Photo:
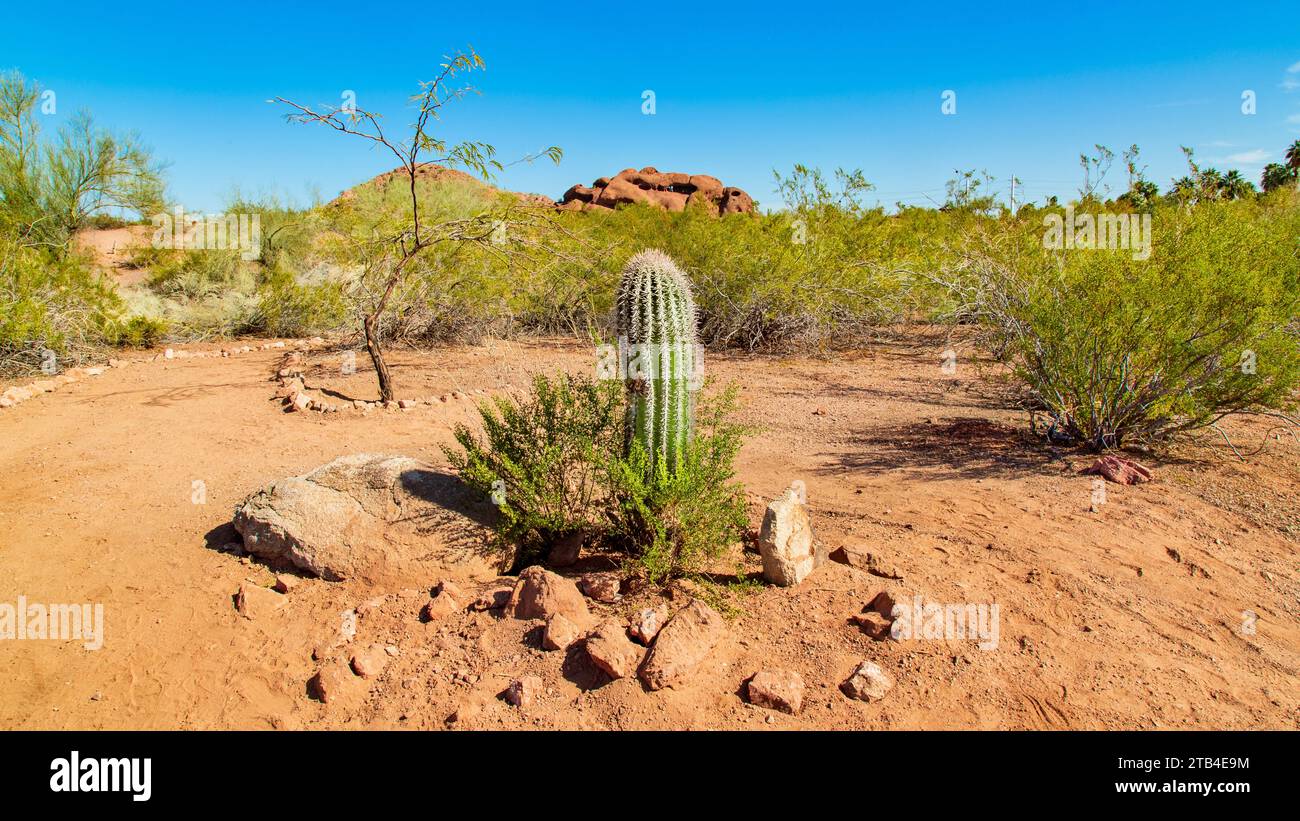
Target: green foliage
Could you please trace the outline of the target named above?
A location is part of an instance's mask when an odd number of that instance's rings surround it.
[[[301,280],[284,269],[277,268],[268,272],[256,295],[257,305],[254,315],[250,320],[248,329],[274,336],[301,337],[337,329],[345,324],[349,316],[344,283],[337,279],[322,278],[316,281]]]
[[[447,447],[445,454],[467,484],[494,499],[500,513],[499,533],[502,548],[514,548],[516,568],[532,563],[558,541],[598,528],[609,460],[621,445],[621,401],[617,384],[567,376],[550,379],[541,374],[534,379],[531,395],[519,402],[503,397],[479,407],[485,438],[481,442],[468,427],[459,424],[453,432],[462,452]]]
[[[151,270],[148,282],[150,287],[161,295],[196,299],[228,291],[248,292],[252,290],[255,277],[249,266],[243,264],[238,250],[195,250],[175,253],[163,257]]]
[[[139,348],[150,348],[156,346],[166,335],[170,326],[166,320],[142,315],[133,315],[128,318],[111,320],[105,327],[105,339],[108,343],[122,347]]]
[[[613,524],[613,536],[631,558],[631,565],[655,585],[673,578],[702,571],[739,540],[747,523],[743,487],[734,481],[734,461],[743,442],[746,429],[726,419],[734,407],[734,392],[728,392],[700,408],[699,430],[683,449],[679,462],[672,466],[661,453],[657,458],[635,438],[626,456],[615,461],[612,471],[612,504],[609,517]]]
[[[1300,382],[1300,349],[1288,328],[1300,314],[1300,266],[1294,240],[1300,233],[1300,209],[1251,201],[1203,203],[1195,209],[1158,208],[1153,219],[1154,249],[1150,261],[1134,260],[1131,250],[1048,251],[1031,243],[989,245],[969,260],[964,275],[970,287],[972,315],[990,329],[994,350],[1010,363],[1027,390],[1030,410],[1047,415],[1049,438],[1099,449],[1160,442],[1179,432],[1209,426],[1227,414],[1286,406]]]
[[[88,112],[77,112],[52,140],[43,140],[35,114],[42,97],[41,89],[16,72],[0,73],[0,227],[29,241],[64,250],[73,233],[107,211],[128,211],[144,215],[160,209],[164,200],[161,170],[145,147],[132,135],[116,135],[95,126]]]
[[[94,275],[80,258],[55,255],[50,249],[26,247],[0,234],[0,368],[13,371],[34,370],[39,367],[41,351],[49,349],[64,357],[79,355],[102,340],[104,328],[121,308],[121,303],[110,286]]]
[[[671,471],[665,458],[654,459],[638,440],[623,454],[622,422],[625,406],[619,383],[571,376],[536,377],[529,397],[516,401],[505,397],[479,407],[484,431],[482,441],[463,424],[454,430],[459,449],[445,448],[448,459],[466,484],[493,498],[499,510],[498,544],[516,569],[534,562],[561,540],[580,537],[626,554],[630,563],[654,583],[701,570],[737,540],[746,520],[742,489],[733,482],[733,463],[745,431],[725,418],[735,405],[732,392],[702,408],[701,428],[684,449],[676,471]]]

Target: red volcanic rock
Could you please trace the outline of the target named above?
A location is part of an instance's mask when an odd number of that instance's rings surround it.
[[[1143,483],[1151,480],[1152,472],[1146,467],[1137,462],[1126,458],[1109,455],[1101,457],[1090,467],[1081,471],[1082,475],[1099,475],[1111,482],[1128,485]]]
[[[662,172],[650,166],[640,169],[625,169],[613,177],[600,177],[591,186],[575,185],[568,189],[556,207],[562,210],[590,210],[613,209],[620,205],[644,203],[673,212],[680,212],[689,207],[701,206],[718,215],[755,212],[755,206],[751,197],[741,189],[726,186],[717,178],[706,175],[692,175],[676,172]]]

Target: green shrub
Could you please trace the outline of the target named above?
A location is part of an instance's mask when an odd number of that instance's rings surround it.
[[[534,562],[559,541],[594,530],[599,526],[609,460],[621,445],[622,429],[621,387],[614,383],[564,375],[552,380],[540,374],[534,380],[530,396],[518,402],[502,397],[479,407],[485,438],[481,443],[465,425],[458,425],[453,433],[463,452],[445,448],[446,456],[468,485],[492,497],[500,512],[499,532],[501,548],[513,550],[516,569]]]
[[[255,287],[254,274],[242,263],[238,250],[194,250],[159,258],[149,277],[149,286],[160,295],[196,299],[232,291],[247,293]]]
[[[997,249],[971,259],[961,276],[969,286],[971,315],[991,329],[990,343],[1028,390],[1030,411],[1046,414],[1048,438],[1099,449],[1155,444],[1177,433],[1207,426],[1229,414],[1288,406],[1300,381],[1300,347],[1287,328],[1300,313],[1300,264],[1293,245],[1300,234],[1300,213],[1293,209],[1260,209],[1254,202],[1206,203],[1189,210],[1162,208],[1154,215],[1154,250],[1149,261],[1135,260],[1130,251],[1083,250],[1050,252],[1032,245]]]
[[[23,247],[0,235],[0,369],[8,371],[33,371],[40,367],[43,350],[52,350],[62,359],[78,357],[102,342],[105,327],[121,310],[121,303],[110,285],[102,280],[79,258],[59,255],[47,249]]]
[[[338,329],[349,316],[344,283],[327,279],[314,282],[301,282],[290,272],[278,268],[269,272],[257,292],[257,306],[248,328],[274,336],[299,337]]]
[[[743,487],[734,482],[734,462],[747,429],[727,420],[734,407],[734,392],[728,392],[697,409],[697,431],[672,467],[663,453],[655,460],[639,439],[633,439],[626,457],[615,459],[611,474],[609,518],[612,524],[612,541],[630,556],[630,566],[654,584],[701,571],[741,539],[747,520]]]
[[[105,338],[108,343],[122,347],[141,348],[150,348],[156,346],[167,334],[169,323],[163,319],[139,315],[133,315],[126,319],[116,319],[108,323],[105,329]]]
[[[481,441],[466,425],[454,431],[458,447],[443,451],[466,484],[493,498],[501,513],[497,526],[498,546],[509,560],[503,563],[517,570],[538,560],[563,539],[579,538],[627,556],[628,567],[654,583],[700,571],[737,541],[747,521],[742,488],[733,482],[733,463],[745,431],[725,418],[735,406],[732,392],[699,408],[699,429],[682,454],[676,471],[670,471],[664,455],[656,460],[635,440],[624,456],[623,425],[626,405],[620,383],[568,376],[551,379],[539,375],[526,399],[500,398],[479,408],[485,435]]]

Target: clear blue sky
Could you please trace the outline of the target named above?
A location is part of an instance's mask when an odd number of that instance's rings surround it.
[[[988,169],[1004,193],[1012,172],[1025,183],[1030,198],[1073,194],[1081,181],[1077,155],[1102,142],[1118,155],[1108,182],[1124,188],[1118,152],[1136,141],[1160,187],[1185,171],[1180,143],[1219,169],[1238,168],[1252,180],[1300,134],[1300,11],[1294,2],[985,3],[856,3],[837,8],[810,3],[665,3],[312,3],[294,7],[260,3],[187,4],[132,2],[101,11],[99,3],[15,4],[0,32],[0,68],[16,68],[57,93],[58,114],[42,119],[49,127],[83,106],[113,129],[134,129],[168,162],[171,194],[191,210],[220,210],[233,188],[307,202],[313,189],[328,197],[395,164],[363,142],[316,127],[286,124],[271,96],[338,105],[344,90],[355,90],[358,106],[386,113],[388,128],[409,122],[406,99],[449,51],[471,44],[485,57],[489,70],[476,78],[483,95],[454,105],[444,120],[446,137],[485,139],[509,159],[555,143],[565,150],[564,162],[511,168],[498,179],[502,186],[557,197],[570,185],[633,166],[712,174],[775,206],[771,169],[805,165],[861,167],[884,203],[942,201],[944,183],[956,168]],[[941,93],[957,93],[957,115],[941,114]],[[1258,114],[1243,116],[1241,94],[1256,91]],[[642,91],[656,92],[656,114],[642,115]]]

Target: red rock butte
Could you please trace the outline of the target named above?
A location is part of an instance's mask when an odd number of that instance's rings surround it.
[[[613,177],[600,177],[590,187],[575,185],[567,190],[557,207],[563,210],[611,210],[621,204],[646,203],[676,212],[683,211],[690,205],[705,204],[714,214],[751,213],[755,211],[754,200],[740,188],[726,186],[718,179],[709,175],[668,172],[659,172],[655,167],[646,167],[638,170],[631,168],[623,170]]]

